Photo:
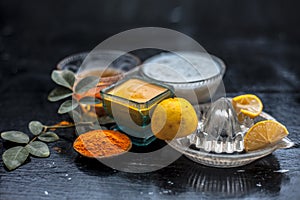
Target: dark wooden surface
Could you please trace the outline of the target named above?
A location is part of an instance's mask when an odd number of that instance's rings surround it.
[[[300,23],[298,11],[299,5],[297,1],[228,1],[202,1],[176,1],[160,3],[156,1],[146,1],[142,4],[138,1],[123,2],[111,1],[90,1],[86,3],[79,1],[22,1],[0,1],[0,8],[0,132],[7,130],[20,130],[28,132],[27,125],[30,120],[39,120],[46,124],[53,124],[64,119],[69,120],[68,116],[62,116],[55,113],[60,104],[47,102],[47,94],[55,86],[50,79],[50,74],[59,60],[65,56],[81,51],[90,50],[103,40],[110,36],[126,29],[143,26],[160,26],[172,28],[192,36],[210,52],[222,58],[228,66],[224,81],[228,97],[244,93],[255,93],[264,101],[265,111],[287,126],[290,133],[289,138],[297,144],[289,150],[278,150],[271,155],[244,167],[229,169],[218,169],[206,167],[195,163],[182,156],[172,164],[160,170],[150,173],[136,174],[121,172],[110,168],[97,161],[80,158],[72,148],[72,143],[75,138],[74,130],[58,131],[61,140],[50,145],[51,155],[46,159],[31,158],[27,164],[12,172],[8,172],[0,160],[0,200],[17,199],[169,199],[251,198],[274,199],[299,199],[300,171],[300,138],[300,125],[299,121],[300,105]],[[7,147],[6,143],[0,142],[1,155]],[[139,56],[145,58],[149,55],[143,51]],[[160,145],[164,143],[157,141],[149,149],[156,145]]]

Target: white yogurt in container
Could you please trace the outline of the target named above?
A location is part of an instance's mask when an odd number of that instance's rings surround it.
[[[193,52],[177,52],[173,53],[162,53],[151,58],[145,61],[144,65],[140,69],[141,75],[146,78],[166,84],[171,86],[174,88],[176,96],[185,98],[195,105],[208,102],[215,93],[220,83],[225,72],[225,65],[220,59],[207,53]]]

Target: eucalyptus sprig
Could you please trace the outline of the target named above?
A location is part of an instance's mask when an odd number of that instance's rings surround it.
[[[52,102],[58,101],[66,98],[70,97],[75,94],[81,94],[95,87],[99,81],[99,77],[93,76],[89,76],[82,79],[78,81],[75,86],[76,79],[75,74],[72,72],[68,70],[53,70],[52,75],[51,73],[51,78],[55,83],[59,85],[58,87],[51,91],[48,97],[48,100]],[[90,97],[85,97],[78,100],[78,99],[74,98],[71,100],[67,100],[61,104],[61,105],[58,110],[58,113],[61,114],[67,113],[77,108],[79,104],[96,104],[100,103],[100,100],[96,98]]]
[[[8,149],[3,153],[2,158],[5,165],[9,170],[14,170],[25,162],[30,155],[38,157],[48,157],[50,154],[49,148],[45,142],[54,142],[59,140],[59,136],[55,133],[49,130],[54,126],[47,126],[38,121],[31,121],[28,126],[30,131],[34,137],[30,140],[29,136],[23,132],[19,131],[7,131],[1,133],[1,138],[8,141],[20,144],[20,145]]]
[[[74,127],[75,123],[57,124],[50,126],[44,125],[38,121],[31,121],[28,126],[30,132],[33,136],[31,138],[23,132],[19,131],[7,131],[1,133],[1,138],[20,145],[7,149],[3,154],[2,158],[5,165],[9,170],[14,170],[25,162],[30,156],[41,157],[41,158],[48,157],[50,153],[47,143],[59,140],[59,136],[54,132],[52,131],[53,129]],[[76,123],[76,126],[94,126],[94,121],[87,117],[86,118],[90,121],[82,121],[81,117],[75,109],[81,104],[92,105],[100,103],[100,100],[94,97],[86,96],[82,94],[93,88],[95,88],[99,81],[99,77],[93,76],[89,76],[79,80],[76,80],[76,76],[72,71],[64,70],[54,70],[51,75],[51,79],[59,86],[52,90],[47,99],[52,102],[59,101],[75,95],[83,96],[80,99],[74,98],[64,101],[60,106],[58,110],[58,114],[72,113],[73,119],[80,119],[80,123]],[[100,124],[110,123],[112,121],[101,117]]]
[[[49,156],[50,152],[47,143],[55,142],[60,139],[59,137],[53,130],[65,128],[69,128],[77,126],[80,127],[92,126],[95,124],[92,122],[81,122],[77,123],[67,122],[63,121],[57,124],[49,126],[45,125],[38,121],[31,121],[28,125],[29,131],[33,136],[31,140],[28,135],[23,132],[19,131],[7,131],[1,133],[1,138],[7,141],[19,144],[19,145],[8,149],[2,154],[2,159],[6,167],[10,170],[14,170],[25,162],[30,155],[37,157],[44,158]]]

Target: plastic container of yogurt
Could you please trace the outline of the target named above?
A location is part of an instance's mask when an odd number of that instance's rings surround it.
[[[146,60],[140,69],[140,73],[144,78],[153,80],[173,87],[176,96],[185,98],[194,105],[199,104],[206,103],[211,100],[221,82],[226,69],[225,65],[222,60],[210,54],[197,52],[176,52],[172,53],[162,53]]]

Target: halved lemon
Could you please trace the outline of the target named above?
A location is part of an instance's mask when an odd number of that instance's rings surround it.
[[[288,135],[288,131],[285,126],[278,122],[273,120],[266,120],[257,123],[249,129],[247,133],[245,134],[244,141],[245,150],[248,151],[257,150],[265,147],[271,144],[273,144],[279,141],[283,138]]]
[[[258,116],[262,112],[263,108],[263,106],[262,102],[256,95],[250,94],[244,94],[246,95],[241,95],[233,98],[232,100],[232,104],[238,116],[240,116],[241,114],[251,117],[249,118],[254,118]]]

